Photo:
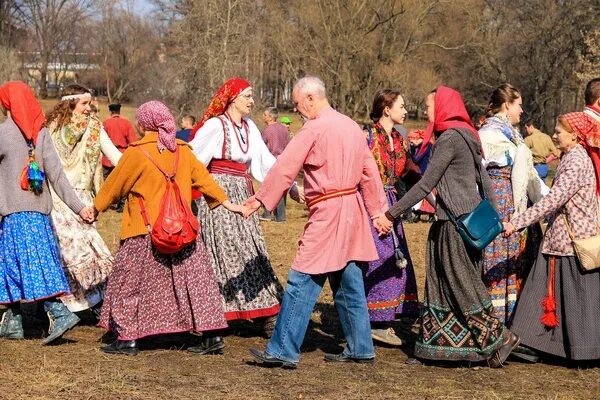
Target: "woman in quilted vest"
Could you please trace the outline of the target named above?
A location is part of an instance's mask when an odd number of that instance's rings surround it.
[[[531,361],[537,361],[539,354],[548,354],[574,360],[600,360],[600,270],[583,272],[574,251],[571,238],[580,239],[588,238],[597,234],[598,217],[596,172],[600,166],[592,162],[588,154],[591,149],[598,147],[600,135],[598,128],[588,116],[581,112],[560,115],[552,139],[563,154],[551,190],[543,199],[527,210],[513,217],[505,226],[505,237],[547,217],[549,222],[540,252],[523,288],[511,329],[520,336],[523,346],[517,347],[514,354]]]
[[[117,333],[119,339],[101,349],[107,353],[137,354],[138,350],[136,340],[151,335],[181,332],[202,333],[202,338],[197,346],[188,349],[194,352],[204,354],[221,352],[225,344],[216,331],[227,326],[218,285],[201,235],[191,244],[174,254],[158,253],[152,242],[142,209],[151,226],[155,223],[161,210],[161,201],[166,189],[165,177],[154,163],[170,173],[174,169],[176,152],[178,157],[174,179],[186,204],[190,204],[192,188],[202,192],[211,208],[222,206],[231,212],[242,212],[243,206],[231,204],[223,190],[213,180],[205,167],[196,158],[187,144],[175,138],[176,127],[174,118],[166,106],[158,101],[152,101],[141,105],[136,114],[137,124],[143,136],[141,140],[130,145],[96,197],[94,204],[97,212],[102,212],[123,197],[127,198],[122,218],[121,245],[115,257],[115,264],[107,288],[99,326]]]

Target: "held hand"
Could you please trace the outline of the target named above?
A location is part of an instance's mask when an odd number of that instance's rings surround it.
[[[261,202],[258,200],[253,196],[252,196],[245,201],[243,205],[245,209],[243,215],[246,219],[247,218],[255,212],[261,207]]]
[[[506,238],[507,237],[511,236],[515,231],[515,229],[514,225],[510,222],[503,222],[503,231],[502,236]]]
[[[393,227],[393,223],[382,213],[372,217],[373,223],[375,228],[380,236],[382,236],[386,235],[390,232]]]
[[[295,201],[304,205],[305,201],[304,188],[296,184],[295,184],[290,188],[289,193],[290,197]]]
[[[95,221],[96,213],[94,208],[90,206],[86,206],[88,207],[84,207],[80,212],[79,215],[86,223],[91,224]]]
[[[227,200],[222,203],[222,204],[228,211],[239,214],[243,214],[245,207],[241,205],[232,203],[228,200]]]

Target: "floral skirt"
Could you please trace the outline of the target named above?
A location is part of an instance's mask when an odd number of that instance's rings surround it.
[[[227,324],[224,318],[222,302],[210,261],[200,236],[195,243],[172,255],[159,254],[153,247],[149,235],[125,239],[116,255],[114,268],[108,283],[99,324],[103,328],[116,332],[121,340],[133,340],[152,335],[182,332],[199,332],[225,328]]]
[[[107,279],[113,267],[114,260],[108,248],[98,232],[95,224],[91,225],[86,223],[67,206],[58,196],[53,193],[53,210],[51,214],[59,243],[61,257],[65,274],[68,280],[71,294],[60,297],[64,304],[73,312],[88,309],[101,301],[103,297]],[[86,190],[75,190],[83,204],[89,205],[93,203],[93,198],[91,192]]]
[[[38,212],[17,212],[3,217],[0,223],[0,303],[4,304],[22,301],[37,301],[57,296],[69,292],[69,285],[62,269],[56,239],[49,216]]]
[[[410,256],[401,220],[397,220],[394,227],[399,247],[407,261],[406,267],[401,269],[396,266],[395,247],[394,239],[391,234],[380,238],[371,221],[371,230],[378,253],[380,259],[367,263],[363,269],[363,278],[371,322],[380,321],[392,321],[398,316],[418,316],[418,306],[417,287],[414,269]],[[386,189],[387,200],[390,206],[396,201],[396,196],[391,188]]]
[[[210,210],[205,200],[201,198],[198,202],[199,212],[198,216],[202,229],[202,234],[217,278],[224,303],[226,320],[249,319],[272,316],[278,314],[283,290],[270,262],[262,230],[256,214],[246,219],[221,207]],[[224,189],[231,202],[241,204],[251,196],[246,178],[224,174],[212,174],[213,179]]]

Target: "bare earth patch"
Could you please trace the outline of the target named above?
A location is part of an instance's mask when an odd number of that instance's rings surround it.
[[[410,346],[400,349],[377,347],[377,362],[373,365],[334,365],[323,362],[323,352],[340,352],[343,341],[328,288],[323,293],[317,306],[307,333],[300,367],[295,371],[258,368],[252,364],[248,347],[263,348],[266,343],[255,326],[247,322],[233,324],[227,339],[224,356],[196,356],[183,350],[184,343],[194,340],[186,335],[147,339],[141,343],[143,351],[135,357],[105,355],[98,350],[105,332],[93,326],[92,319],[70,331],[59,345],[46,347],[40,346],[40,339],[48,323],[32,309],[26,323],[27,341],[0,341],[0,399],[278,399],[561,399],[600,399],[600,368],[579,369],[563,365],[530,365],[513,362],[501,370],[468,367],[450,368],[435,366],[406,366],[404,362],[411,350]],[[289,202],[287,223],[263,223],[272,262],[283,283],[306,219],[306,211],[295,203]],[[421,223],[406,226],[421,293],[424,285],[424,250],[429,224]],[[111,211],[100,218],[99,229],[113,251],[117,249],[120,227],[120,215]],[[412,341],[411,321],[399,321],[397,327],[405,338]]]

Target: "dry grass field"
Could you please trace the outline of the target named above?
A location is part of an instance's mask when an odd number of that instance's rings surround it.
[[[328,288],[319,300],[306,336],[300,367],[296,370],[265,369],[254,366],[248,351],[249,347],[263,348],[266,342],[255,326],[248,322],[233,324],[228,331],[224,356],[196,356],[185,351],[185,346],[193,340],[187,335],[151,338],[141,341],[142,352],[136,357],[110,356],[98,351],[101,343],[112,339],[96,326],[90,315],[82,315],[84,321],[54,346],[41,346],[40,341],[48,322],[30,306],[25,324],[27,340],[21,341],[0,340],[0,399],[90,399],[98,400],[133,399],[411,399],[600,399],[600,367],[578,368],[560,363],[528,365],[512,361],[504,369],[496,370],[466,365],[451,368],[442,366],[410,366],[403,364],[411,350],[413,321],[397,321],[396,328],[409,344],[401,349],[377,347],[377,362],[373,365],[334,365],[323,362],[323,352],[340,352],[343,340]],[[284,282],[307,216],[304,206],[289,202],[287,223],[265,222],[263,226],[272,263],[280,279]],[[421,294],[424,286],[424,248],[429,224],[420,223],[405,225]],[[101,216],[97,227],[112,250],[116,251],[119,242],[120,214],[111,211]],[[134,108],[124,107],[123,114],[132,120]],[[50,108],[53,102],[44,102],[44,108]],[[107,117],[104,106],[101,117]]]
[[[0,341],[0,399],[228,399],[525,399],[600,399],[600,368],[579,369],[558,363],[530,365],[513,362],[501,370],[463,366],[456,368],[436,366],[408,366],[404,364],[411,345],[401,349],[377,347],[377,362],[373,365],[331,365],[322,360],[323,352],[338,352],[343,342],[336,315],[331,303],[331,294],[327,288],[320,298],[307,333],[300,367],[296,370],[263,369],[252,365],[248,347],[263,347],[267,341],[259,335],[258,329],[250,323],[238,323],[232,326],[226,339],[225,353],[221,356],[196,356],[185,351],[183,346],[191,340],[188,336],[153,338],[142,341],[142,352],[136,357],[106,355],[99,351],[102,340],[109,340],[102,330],[94,326],[91,318],[68,333],[58,345],[43,347],[39,343],[47,322],[32,315],[26,321],[26,341]],[[306,218],[306,210],[291,201],[288,208],[288,221],[284,223],[267,222],[263,225],[272,262],[280,278],[284,281]],[[424,244],[429,224],[421,223],[406,226],[421,293],[424,282]],[[103,236],[113,251],[117,249],[120,214],[109,212],[101,216],[98,226]],[[412,321],[398,321],[397,328],[409,342],[413,340],[410,330]]]

